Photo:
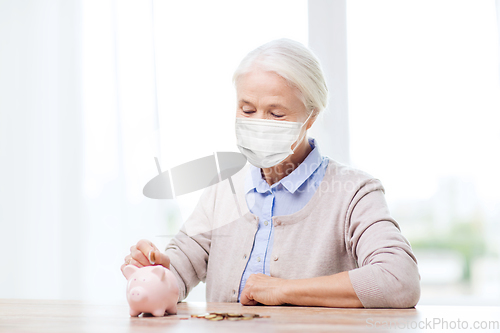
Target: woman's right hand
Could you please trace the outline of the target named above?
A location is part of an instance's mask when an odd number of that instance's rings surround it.
[[[121,268],[122,274],[124,268],[128,265],[134,265],[140,268],[143,267],[152,265],[148,258],[150,252],[151,250],[151,256],[154,261],[154,265],[161,265],[170,270],[170,258],[165,254],[158,250],[156,246],[151,242],[144,239],[140,239],[136,244],[131,246],[130,250],[130,254],[125,257],[125,261]]]

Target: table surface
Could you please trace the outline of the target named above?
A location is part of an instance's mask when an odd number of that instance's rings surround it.
[[[352,309],[290,306],[243,306],[239,303],[203,303],[183,302],[178,304],[178,314],[161,317],[146,316],[130,317],[127,301],[105,303],[67,300],[46,300],[0,299],[0,332],[176,332],[251,332],[255,333],[272,332],[321,332],[344,331],[352,332],[439,331],[448,328],[449,333],[453,327],[468,331],[499,332],[500,307],[428,306],[419,306],[409,309]],[[190,314],[202,314],[207,312],[254,313],[271,317],[237,321],[210,321],[205,319],[191,318]]]

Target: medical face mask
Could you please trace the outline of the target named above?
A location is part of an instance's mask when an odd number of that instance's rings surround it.
[[[306,124],[313,112],[311,112],[304,123],[263,119],[258,119],[236,118],[235,130],[236,128],[237,145],[240,151],[252,165],[261,168],[268,168],[277,165],[293,153],[296,148],[300,143],[298,141],[293,151],[291,147],[299,137],[303,126]]]

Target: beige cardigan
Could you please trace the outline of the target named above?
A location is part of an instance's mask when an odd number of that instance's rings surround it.
[[[379,180],[366,173],[334,161],[330,159],[325,175],[316,192],[304,208],[293,214],[273,217],[274,237],[270,268],[271,276],[287,279],[299,279],[330,275],[348,270],[351,282],[359,299],[366,308],[379,307],[402,308],[415,306],[420,296],[420,279],[416,260],[409,243],[401,233],[397,222],[391,217],[384,196],[384,190]],[[240,281],[252,248],[255,234],[258,227],[258,218],[250,212],[246,204],[243,187],[249,164],[232,177],[243,216],[239,216],[229,182],[226,180],[205,189],[194,211],[168,245],[165,252],[171,258],[171,269],[178,280],[181,302],[199,281],[206,281],[207,302],[237,302]]]

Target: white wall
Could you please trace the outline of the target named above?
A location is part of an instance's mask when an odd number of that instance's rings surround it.
[[[83,240],[81,236],[82,228],[81,186],[82,168],[82,142],[79,70],[79,9],[76,1],[47,0],[43,2],[23,0],[23,1],[0,1],[0,98],[0,221],[1,227],[0,238],[3,260],[0,276],[0,297],[80,297],[82,268],[81,264]]]

